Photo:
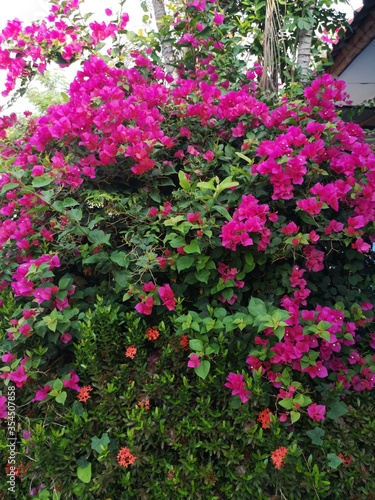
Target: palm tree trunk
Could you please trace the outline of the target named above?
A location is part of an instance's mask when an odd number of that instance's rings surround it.
[[[309,70],[311,53],[311,48],[313,32],[313,26],[312,24],[308,30],[304,29],[300,30],[298,38],[298,47],[297,66],[300,70],[301,78],[302,83],[306,82]],[[310,12],[312,18],[316,2],[315,0],[310,4]]]
[[[283,45],[282,33],[280,19],[278,0],[267,0],[266,5],[266,12],[263,43],[263,73],[260,82],[261,89],[277,93],[280,67],[280,44]]]
[[[161,45],[162,54],[162,58],[165,64],[165,68],[168,73],[173,73],[174,69],[173,65],[174,59],[173,50],[171,44],[166,42],[162,42]],[[165,5],[163,0],[152,0],[152,4],[154,12],[155,19],[158,31],[160,32],[163,26],[162,18],[166,15]]]

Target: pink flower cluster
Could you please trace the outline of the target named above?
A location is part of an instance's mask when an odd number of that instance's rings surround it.
[[[153,306],[157,304],[155,296],[156,287],[153,282],[146,282],[142,287],[142,291],[150,294],[146,296],[140,295],[141,302],[136,303],[135,309],[141,314],[148,315],[152,315]],[[157,288],[157,294],[159,297],[163,306],[164,306],[170,311],[174,310],[176,305],[176,301],[174,293],[172,289],[169,284],[165,284]]]
[[[232,390],[232,395],[238,395],[242,403],[246,403],[249,399],[251,392],[246,389],[246,383],[243,375],[232,372],[230,372],[226,380],[225,387],[226,387]]]
[[[245,246],[249,246],[254,245],[254,237],[258,235],[258,240],[257,249],[261,251],[266,249],[270,241],[271,234],[271,230],[266,226],[267,220],[277,220],[277,215],[271,213],[268,204],[259,204],[259,202],[252,194],[242,196],[242,201],[234,213],[231,221],[225,223],[222,228],[220,236],[222,240],[222,245],[225,247],[235,251],[238,245]]]
[[[35,23],[23,29],[21,22],[17,19],[9,21],[0,34],[0,43],[7,42],[9,48],[0,50],[0,68],[8,70],[3,96],[7,96],[15,87],[17,79],[21,77],[31,78],[32,72],[44,73],[48,63],[56,59],[61,66],[67,65],[76,58],[81,56],[86,47],[93,51],[101,42],[110,38],[115,38],[118,31],[124,29],[129,19],[129,15],[125,14],[115,23],[101,23],[93,22],[86,26],[83,18],[78,22],[73,24],[70,20],[73,13],[75,17],[79,16],[79,0],[75,0],[66,3],[64,7],[52,5],[49,16],[39,23]]]

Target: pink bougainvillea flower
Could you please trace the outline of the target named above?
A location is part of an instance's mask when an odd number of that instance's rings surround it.
[[[166,284],[158,288],[158,294],[162,300],[162,304],[167,307],[167,309],[171,311],[175,309],[176,301],[175,296],[174,298],[174,293],[169,284]]]
[[[155,301],[152,296],[148,296],[141,302],[137,304],[136,304],[135,308],[140,314],[151,315],[153,306],[154,306],[156,302]],[[140,298],[143,299],[143,297]]]
[[[204,11],[206,6],[206,0],[193,0],[189,2],[187,2],[187,6],[190,7],[194,7],[199,11]]]
[[[59,339],[60,341],[61,342],[65,344],[71,341],[72,337],[73,336],[69,333],[66,332],[62,334]]]
[[[148,213],[149,216],[151,217],[155,217],[159,212],[157,208],[155,207],[151,207]]]
[[[80,386],[79,388],[78,383],[80,379],[78,375],[76,374],[74,370],[70,370],[69,375],[70,375],[69,379],[67,379],[63,380],[63,387],[73,389],[79,392],[80,390]]]
[[[155,284],[151,281],[144,283],[142,287],[142,290],[147,293],[155,290],[156,288]]]
[[[214,153],[210,150],[207,151],[207,152],[203,154],[203,158],[208,161],[211,162],[215,157]]]
[[[201,362],[200,358],[197,354],[193,353],[191,353],[187,365],[190,368],[196,368],[200,366]]]
[[[198,212],[193,212],[195,213],[189,213],[187,214],[187,218],[188,222],[192,223],[199,222],[197,223],[202,223],[201,217],[203,216]]]
[[[215,9],[214,14],[213,22],[218,25],[222,24],[225,18],[224,14],[222,14],[218,13]]]
[[[51,385],[47,385],[42,388],[41,386],[37,386],[40,388],[36,391],[35,396],[32,401],[34,402],[37,401],[41,401],[45,400],[48,396],[48,393],[52,390],[52,386]]]
[[[232,395],[239,395],[242,403],[246,403],[249,399],[251,392],[246,389],[246,384],[244,380],[244,376],[236,373],[230,372],[226,380],[227,380],[225,387],[232,389]]]
[[[19,332],[26,337],[30,337],[31,326],[27,323],[25,323],[19,327]]]
[[[0,396],[0,419],[4,419],[7,418],[8,413],[7,412],[6,407],[7,409],[7,398],[4,396]],[[0,421],[1,423],[1,420]]]
[[[1,360],[5,363],[9,363],[16,359],[16,355],[11,354],[11,352],[5,353],[7,354],[2,355]]]
[[[25,371],[24,365],[20,365],[14,372],[10,372],[7,374],[9,379],[15,383],[17,387],[22,387],[26,382],[28,377]]]
[[[307,407],[307,411],[310,418],[315,421],[317,422],[325,419],[326,407],[323,405],[317,405],[315,402]]]

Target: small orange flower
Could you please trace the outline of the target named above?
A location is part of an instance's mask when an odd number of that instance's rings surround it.
[[[276,469],[279,469],[286,464],[283,461],[288,452],[288,448],[284,447],[279,447],[271,453],[271,458],[273,462]]]
[[[137,458],[136,456],[131,453],[129,448],[128,447],[125,447],[121,448],[117,456],[117,462],[122,466],[126,468],[134,463]]]
[[[346,456],[341,453],[338,453],[337,456],[342,459],[343,464],[345,467],[349,467],[352,461],[352,458],[350,456]]]
[[[129,358],[134,359],[135,356],[137,352],[137,348],[133,345],[132,345],[128,347],[125,352],[125,356]]]
[[[182,335],[180,340],[179,345],[183,347],[185,350],[188,349],[189,344],[189,340],[187,335]]]
[[[270,418],[271,412],[269,408],[266,408],[259,413],[257,420],[261,423],[261,427],[264,429],[266,429],[270,428]]]
[[[81,388],[77,397],[80,402],[85,402],[91,397],[89,393],[94,389],[89,385],[88,386],[84,386]]]
[[[147,410],[151,409],[150,408],[150,403],[148,399],[144,399],[146,400],[139,401],[137,404],[138,406],[142,408],[144,407],[146,411]]]
[[[155,341],[160,335],[160,333],[158,329],[153,327],[151,327],[147,329],[146,334],[148,340],[151,341]]]

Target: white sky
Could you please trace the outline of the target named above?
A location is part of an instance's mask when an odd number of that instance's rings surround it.
[[[46,0],[0,0],[0,31],[4,28],[8,20],[17,18],[26,24],[46,16],[48,14],[51,4]],[[110,20],[105,14],[105,9],[110,7],[115,15],[119,8],[118,0],[85,0],[82,4],[81,0],[81,8],[83,13],[90,12],[94,14],[91,19],[99,21]],[[130,21],[127,27],[129,30],[136,31],[140,28],[142,17],[144,14],[140,6],[141,0],[128,0],[125,4],[124,11],[128,13],[130,17]],[[353,11],[362,5],[362,0],[350,0],[342,3],[341,11],[346,13],[350,20],[353,16]],[[11,111],[20,112],[31,107],[26,99],[19,99],[15,105],[13,105]],[[3,89],[5,76],[0,70],[0,93]],[[0,95],[0,106],[7,101]],[[8,109],[5,113],[9,113]]]

